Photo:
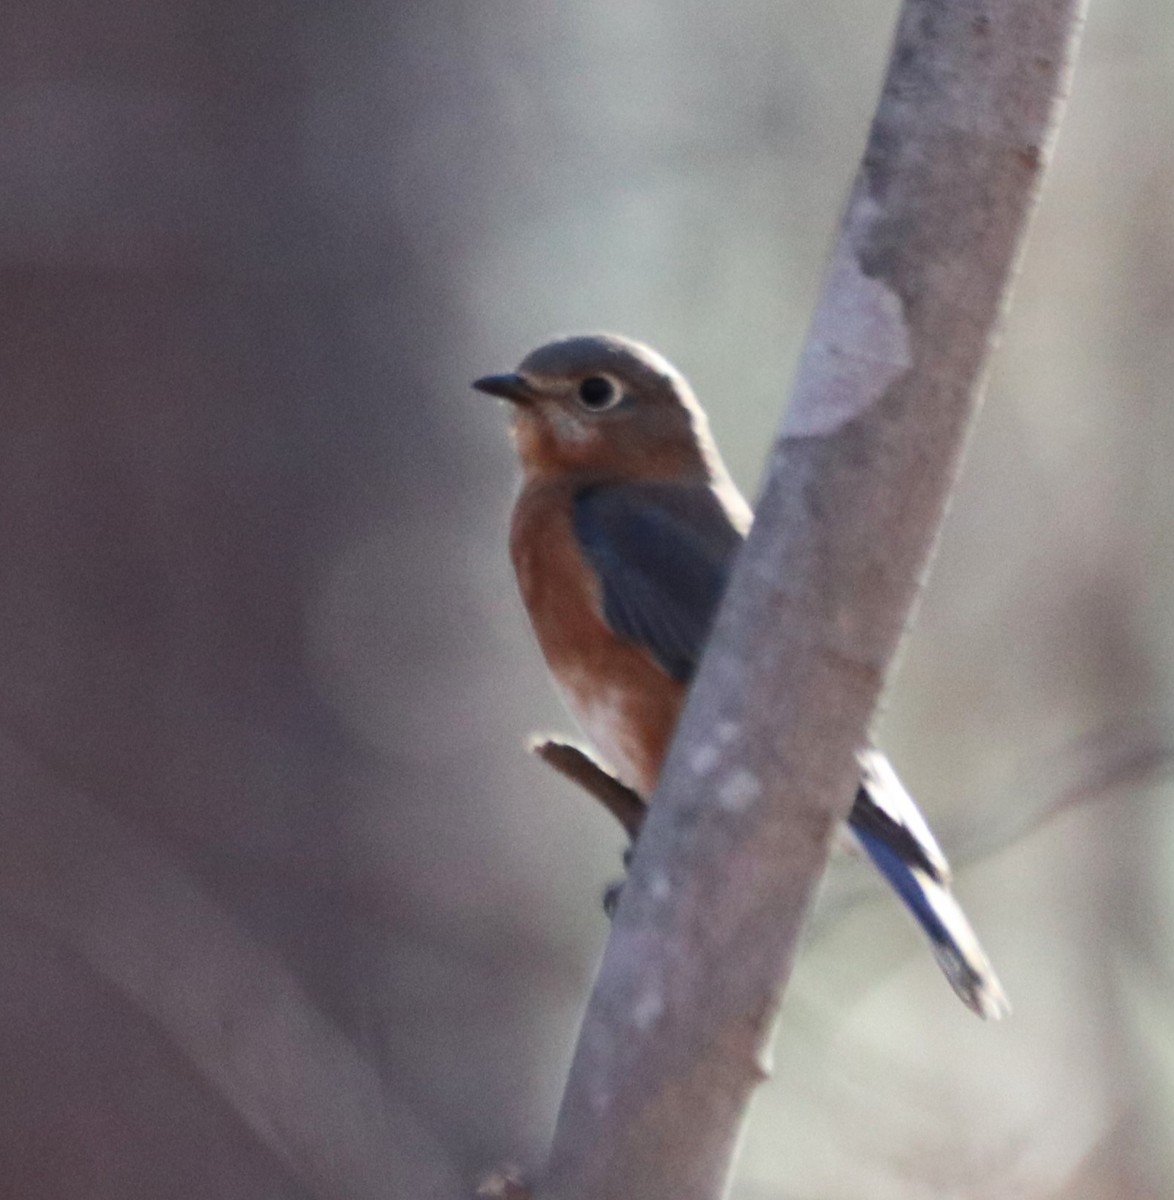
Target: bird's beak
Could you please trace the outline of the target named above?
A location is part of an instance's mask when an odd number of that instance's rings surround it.
[[[505,399],[517,404],[525,404],[535,399],[537,394],[536,390],[523,375],[515,373],[508,373],[482,377],[473,382],[472,387],[486,394]]]

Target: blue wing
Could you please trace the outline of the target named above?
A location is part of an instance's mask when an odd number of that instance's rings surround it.
[[[605,620],[619,637],[643,647],[670,677],[688,683],[695,670],[728,580],[731,565],[743,535],[718,495],[708,487],[661,484],[610,484],[589,486],[575,495],[572,525],[585,557],[600,581]],[[861,781],[849,822],[863,849],[926,933],[939,965],[965,1004],[984,1016],[998,1016],[1008,1008],[1006,998],[966,918],[949,891],[949,867],[924,819],[882,754],[872,749],[860,753]]]
[[[605,620],[619,637],[644,647],[664,670],[677,681],[686,682],[692,677],[727,583],[730,566],[743,537],[716,493],[708,487],[664,484],[606,484],[586,487],[574,497],[573,527],[585,557],[600,580]]]

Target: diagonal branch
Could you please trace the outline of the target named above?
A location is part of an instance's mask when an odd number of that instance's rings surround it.
[[[740,559],[646,822],[576,1049],[545,1180],[537,1193],[545,1200],[714,1200],[725,1188],[750,1096],[765,1074],[769,1043],[810,895],[824,866],[832,828],[849,812],[855,760],[923,577],[978,399],[981,377],[1061,109],[1081,19],[1082,0],[905,0],[880,105],[840,230],[752,532]]]
[[[459,1175],[429,1128],[356,1047],[313,1003],[287,968],[225,911],[221,910],[175,862],[102,805],[76,789],[4,731],[0,734],[0,905],[36,923],[54,943],[73,952],[157,1026],[297,1183],[299,1194],[323,1200],[383,1200],[392,1194],[431,1200],[460,1194]]]

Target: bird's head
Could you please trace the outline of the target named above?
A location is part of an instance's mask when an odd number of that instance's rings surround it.
[[[511,402],[515,440],[524,471],[532,477],[568,472],[628,478],[710,482],[721,469],[704,414],[684,377],[658,353],[643,344],[616,335],[598,334],[560,338],[529,353],[514,372],[476,379],[475,389]]]

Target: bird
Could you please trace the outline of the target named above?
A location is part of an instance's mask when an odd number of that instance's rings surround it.
[[[652,798],[686,695],[753,513],[720,458],[707,418],[685,377],[656,350],[615,333],[558,337],[527,354],[514,371],[477,378],[472,387],[506,402],[522,477],[510,522],[509,551],[522,601],[558,691],[618,783],[646,804]],[[861,777],[846,828],[925,933],[938,965],[962,1002],[983,1018],[998,1018],[1010,1009],[1006,995],[952,891],[949,865],[924,818],[886,757],[872,745],[857,753]]]

